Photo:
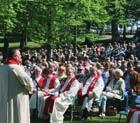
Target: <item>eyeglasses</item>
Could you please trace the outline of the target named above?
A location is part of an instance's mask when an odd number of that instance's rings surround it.
[[[59,69],[59,71],[63,72],[64,70],[63,69]]]

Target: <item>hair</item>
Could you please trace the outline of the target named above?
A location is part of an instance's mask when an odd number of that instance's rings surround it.
[[[66,71],[66,70],[65,66],[61,65],[60,67],[59,65],[59,69],[61,69],[65,71]]]
[[[115,73],[120,73],[118,74],[122,77],[124,73],[123,72],[121,69],[115,69]]]
[[[128,62],[127,65],[127,67],[133,67],[133,63],[132,62]]]
[[[35,66],[35,71],[43,72],[42,71],[42,70],[39,66]]]
[[[71,65],[73,64],[67,64],[66,69],[69,68],[74,72],[75,72],[75,68]]]
[[[50,66],[49,68],[46,68],[44,69],[42,74],[45,75],[52,74],[53,70]]]
[[[15,48],[13,49],[9,49],[8,54],[8,56],[6,57],[10,58],[16,55],[16,51],[20,49]]]

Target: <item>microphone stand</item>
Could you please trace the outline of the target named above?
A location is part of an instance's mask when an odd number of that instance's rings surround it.
[[[36,84],[36,93],[35,91],[36,95],[36,108],[34,113],[34,117],[37,118],[38,116],[38,89],[40,88],[38,83],[36,79],[34,79],[34,80]]]
[[[35,112],[34,117],[37,118],[38,118],[38,92],[39,88],[41,91],[42,89],[39,85],[36,79],[34,79],[34,80],[36,84],[36,93],[35,91],[36,95],[36,108],[34,114]]]

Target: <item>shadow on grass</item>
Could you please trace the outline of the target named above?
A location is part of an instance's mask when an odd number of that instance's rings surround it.
[[[115,116],[106,116],[105,118],[101,118],[97,116],[93,117],[89,117],[88,120],[83,121],[82,122],[80,118],[74,118],[74,120],[70,122],[70,118],[69,120],[65,118],[65,119],[64,123],[120,123],[118,122],[119,120],[119,115]],[[121,123],[126,123],[126,117],[122,117],[121,119]]]
[[[118,123],[119,119],[119,115],[115,116],[106,116],[105,118],[101,118],[97,116],[91,117],[88,118],[90,119],[83,121],[82,122],[80,118],[78,118],[78,117],[73,119],[73,121],[70,121],[70,118],[66,117],[65,116],[64,123]],[[31,122],[32,123],[47,123],[47,121],[45,120],[37,119],[33,119],[32,117]],[[126,117],[122,117],[121,122],[122,123],[126,123]]]

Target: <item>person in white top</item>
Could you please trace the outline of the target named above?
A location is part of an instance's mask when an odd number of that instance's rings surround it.
[[[60,83],[57,77],[53,75],[53,71],[52,68],[46,68],[44,72],[45,74],[46,82],[43,89],[41,90],[41,94],[39,96],[39,100],[38,105],[39,103],[38,110],[38,117],[41,118],[45,118],[43,117],[47,115],[44,115],[50,112],[44,112],[45,109],[43,109],[47,106],[45,106],[46,104],[44,103],[47,103],[47,98],[48,98],[53,95],[57,96],[59,93]]]
[[[69,105],[73,103],[73,98],[75,98],[75,96],[76,96],[79,89],[80,85],[74,74],[74,70],[72,66],[67,66],[66,69],[67,78],[66,81],[62,82],[61,83],[61,87],[59,96],[56,99],[55,97],[53,108],[51,115],[50,120],[51,123],[63,123],[63,118],[64,118],[63,116],[69,106]]]
[[[27,74],[24,69],[24,68],[21,64],[22,61],[21,56],[19,49],[11,49],[9,52],[7,61],[6,62],[4,65],[0,66],[0,106],[0,123],[30,123],[30,118],[29,101],[29,97],[28,92],[32,90],[32,80]]]
[[[125,89],[125,83],[123,79],[122,80],[123,73],[121,69],[116,69],[114,72],[114,79],[111,80],[108,86],[107,86],[105,91],[103,91],[102,96],[102,100],[101,111],[102,111],[100,115],[101,116],[103,116],[104,118],[106,111],[106,103],[108,99],[112,99],[113,98],[121,100],[123,98]]]
[[[33,89],[30,93],[31,97],[30,98],[30,109],[38,109],[39,104],[38,106],[39,99],[38,101],[37,99],[41,94],[42,96],[42,89],[44,88],[46,81],[46,80],[42,75],[42,70],[39,66],[35,66],[34,71],[32,76],[33,84]]]
[[[98,71],[96,67],[90,67],[90,75],[89,79],[88,79],[83,87],[83,91],[82,92],[84,99],[83,98],[82,110],[83,114],[82,112],[82,119],[84,119],[84,120],[88,118],[88,113],[91,109],[92,108],[93,100],[99,99],[103,90],[104,86],[104,82],[101,75],[101,71]]]

